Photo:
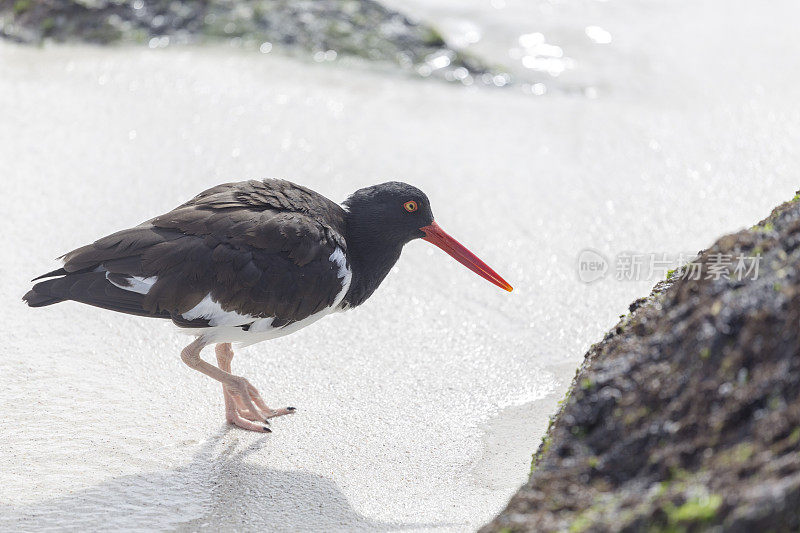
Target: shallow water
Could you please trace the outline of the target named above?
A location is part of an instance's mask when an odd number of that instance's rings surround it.
[[[387,4],[431,25],[441,32],[449,44],[469,54],[483,58],[501,74],[491,81],[500,86],[512,79],[527,92],[539,95],[547,92],[596,94],[612,87],[617,91],[627,84],[621,83],[626,77],[642,74],[640,61],[631,61],[631,51],[627,45],[635,42],[642,17],[659,16],[665,12],[656,3],[639,1],[572,0],[463,0],[454,3],[450,0],[385,0]],[[428,65],[435,66],[437,58],[432,58]]]
[[[609,2],[593,22],[614,36],[600,59],[574,52],[579,78],[552,77],[550,85],[595,87],[586,97],[559,90],[537,98],[522,91],[469,88],[221,48],[184,48],[150,51],[132,48],[50,47],[39,50],[0,45],[0,158],[4,186],[1,319],[6,340],[0,365],[0,529],[110,528],[326,530],[401,529],[471,530],[488,520],[526,478],[532,451],[584,352],[656,280],[616,281],[613,275],[587,286],[577,279],[576,258],[588,246],[610,257],[620,252],[675,253],[699,250],[720,235],[754,223],[797,189],[799,112],[795,2],[772,2],[768,13],[751,2]],[[224,427],[219,385],[182,365],[177,352],[188,341],[165,324],[68,303],[34,311],[18,301],[34,275],[54,268],[53,257],[116,229],[140,222],[219,182],[269,176],[291,178],[339,200],[360,186],[397,177],[428,192],[438,222],[516,286],[511,295],[496,289],[424,242],[412,243],[380,290],[362,308],[324,320],[297,334],[237,351],[233,370],[248,377],[272,404],[298,406],[298,414],[273,423],[274,433],[265,437]],[[564,15],[564,27],[584,28],[586,20]]]

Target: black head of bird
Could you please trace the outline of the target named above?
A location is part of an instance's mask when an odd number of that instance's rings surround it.
[[[361,189],[352,194],[343,204],[347,208],[348,248],[355,255],[375,259],[380,258],[388,263],[386,267],[391,268],[399,255],[401,247],[414,239],[421,238],[437,246],[474,272],[507,291],[511,291],[512,287],[478,257],[441,229],[435,221],[429,200],[425,194],[417,188],[402,182],[388,182]],[[388,250],[390,258],[383,258],[382,250]]]
[[[223,383],[227,421],[246,430],[270,432],[268,418],[294,412],[294,408],[269,409],[257,391],[245,378],[231,374],[232,342],[251,344],[293,333],[332,312],[359,306],[374,292],[396,262],[404,245],[418,237],[434,244],[474,272],[507,291],[513,290],[506,281],[436,224],[428,197],[417,188],[396,181],[357,190],[341,206],[316,192],[288,181],[268,179],[223,184],[203,192],[184,204],[133,228],[122,230],[63,255],[64,266],[48,273],[22,298],[33,308],[70,300],[129,314],[170,320],[197,338],[180,353],[185,364]],[[202,348],[216,343],[217,366],[200,358]]]
[[[352,235],[370,245],[376,242],[386,242],[401,246],[416,238],[425,237],[422,228],[431,224],[434,220],[429,200],[425,194],[415,187],[401,182],[389,182],[360,189],[348,197],[343,203],[348,213],[347,218],[348,229]]]

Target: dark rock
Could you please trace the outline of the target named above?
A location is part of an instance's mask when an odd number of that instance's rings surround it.
[[[481,531],[696,531],[714,529],[722,531],[800,531],[800,193],[793,200],[781,206],[757,226],[720,239],[694,261],[657,285],[647,300],[637,300],[615,328],[588,352],[567,397],[535,456],[531,477],[499,516]],[[737,279],[731,267],[729,280],[712,274],[720,255],[750,258],[758,264],[758,274]],[[702,279],[691,279],[699,267]]]
[[[0,0],[0,36],[21,43],[38,44],[46,40],[58,42],[86,42],[100,44],[136,42],[158,47],[179,43],[193,43],[223,40],[268,52],[273,47],[289,52],[309,53],[318,61],[328,61],[344,57],[357,57],[373,61],[389,62],[424,76],[434,75],[464,83],[492,80],[489,69],[479,61],[450,48],[434,28],[417,22],[372,0],[213,0],[197,1],[175,0]]]

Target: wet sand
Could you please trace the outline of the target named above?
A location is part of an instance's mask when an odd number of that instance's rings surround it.
[[[469,531],[488,521],[526,477],[531,453],[584,352],[655,280],[624,282],[608,278],[587,286],[578,280],[575,260],[587,246],[611,256],[627,250],[674,253],[698,250],[719,235],[755,221],[796,190],[800,113],[795,104],[797,41],[791,2],[777,2],[766,14],[748,3],[658,6],[639,2],[613,8],[614,19],[596,21],[613,33],[618,77],[584,59],[581,84],[596,87],[595,98],[563,93],[537,97],[514,91],[477,89],[220,48],[181,48],[151,51],[132,48],[52,47],[37,50],[0,44],[0,154],[5,198],[0,313],[5,339],[0,365],[0,529],[33,528],[224,530],[266,528],[282,531],[376,529]],[[55,267],[54,256],[160,213],[215,183],[268,176],[291,178],[339,200],[360,186],[390,179],[409,181],[429,193],[438,222],[510,281],[516,290],[506,295],[423,242],[411,244],[380,290],[362,308],[324,320],[297,334],[237,351],[232,368],[258,386],[269,403],[298,406],[298,414],[276,421],[271,436],[256,435],[225,427],[219,385],[182,365],[178,353],[188,340],[165,323],[119,315],[71,303],[33,310],[19,300],[32,277]]]

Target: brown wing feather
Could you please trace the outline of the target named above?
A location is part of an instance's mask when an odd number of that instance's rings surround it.
[[[346,252],[344,233],[344,212],[337,204],[310,190],[283,180],[252,181],[223,184],[203,192],[188,202],[139,226],[117,232],[64,255],[64,277],[40,282],[26,297],[27,301],[50,302],[70,299],[124,312],[159,317],[172,316],[179,325],[198,326],[197,321],[187,322],[179,316],[195,306],[209,293],[226,310],[259,317],[276,317],[276,323],[290,323],[304,318],[332,304],[341,287],[337,267],[328,259],[338,246]],[[99,267],[116,276],[159,277],[147,295],[141,295],[120,289],[107,282],[101,297],[97,284],[103,284],[104,272],[91,272]],[[78,294],[87,281],[76,277],[91,273],[95,291],[90,294]],[[56,280],[60,291],[51,293]],[[114,308],[114,298],[119,298],[119,305]]]

